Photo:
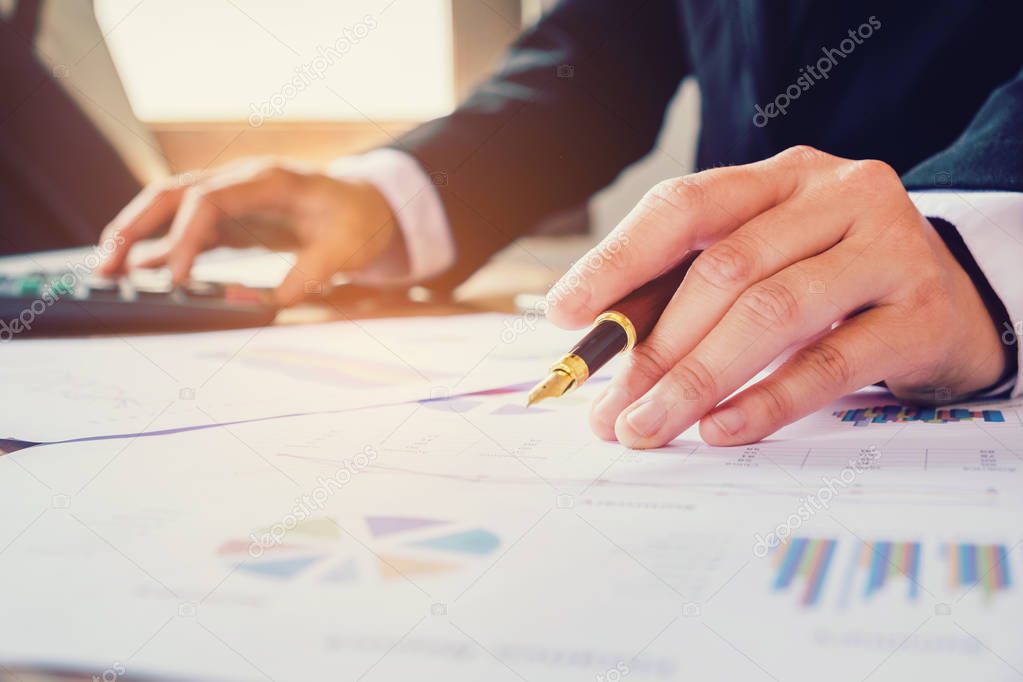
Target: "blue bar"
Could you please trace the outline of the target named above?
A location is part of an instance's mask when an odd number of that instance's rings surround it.
[[[884,585],[888,570],[888,560],[891,548],[891,543],[886,541],[874,543],[871,567],[867,590],[867,596],[879,590]]]
[[[983,413],[984,420],[987,422],[995,422],[1004,423],[1005,419],[1003,413],[998,410],[984,410]]]
[[[972,585],[977,581],[976,570],[976,549],[975,545],[969,544],[964,544],[959,546],[960,574],[960,585]]]
[[[918,597],[919,589],[918,579],[920,560],[920,554],[921,548],[919,543],[912,543],[910,546],[910,552],[908,564],[908,577],[910,578],[909,587],[909,599],[914,600]]]
[[[787,548],[774,585],[774,589],[782,589],[788,587],[795,575],[801,559],[807,548],[808,540],[804,538],[798,538],[791,541]]]
[[[815,581],[811,586],[807,603],[809,605],[815,604],[818,600],[826,577],[836,544],[836,540],[825,540],[824,554],[821,559]],[[812,580],[814,576],[810,576]]]

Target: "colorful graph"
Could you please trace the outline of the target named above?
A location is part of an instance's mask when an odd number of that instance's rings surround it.
[[[997,592],[1011,588],[1011,571],[1008,552],[1005,546],[1000,544],[984,544],[960,543],[943,545],[942,552],[948,564],[950,588],[954,590],[971,588],[979,584],[986,596],[990,596]]]
[[[920,408],[898,405],[880,405],[865,408],[842,410],[833,413],[840,421],[852,423],[856,426],[863,426],[874,423],[903,423],[908,422],[943,423],[969,421],[980,421],[998,423],[1005,423],[1005,418],[1001,410],[971,410],[960,408]]]
[[[361,543],[347,537],[342,525],[329,518],[312,518],[299,522],[282,534],[281,527],[254,532],[248,538],[228,540],[219,548],[218,554],[234,561],[238,572],[276,580],[309,579],[325,583],[349,583],[374,578],[384,581],[456,571],[465,567],[467,561],[491,554],[500,547],[500,538],[488,529],[462,526],[448,520],[419,517],[389,516],[367,516],[344,525],[361,524],[372,540],[367,551]]]
[[[921,544],[917,542],[877,541],[860,543],[858,551],[854,552],[846,577],[842,600],[843,604],[847,604],[854,593],[859,590],[863,600],[868,602],[896,579],[904,580],[906,584],[906,598],[910,601],[915,601],[919,596],[919,580],[921,561]],[[857,585],[861,585],[860,590],[856,589]]]
[[[788,591],[801,579],[803,585],[800,601],[804,606],[812,606],[818,603],[824,586],[836,547],[836,541],[831,539],[795,538],[777,547],[774,553],[776,572],[772,587],[775,592]]]

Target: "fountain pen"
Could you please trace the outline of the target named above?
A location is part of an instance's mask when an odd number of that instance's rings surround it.
[[[630,350],[649,335],[700,251],[690,251],[678,265],[627,295],[597,317],[591,329],[570,351],[551,366],[548,376],[528,393],[527,407],[548,398],[559,397],[582,384],[616,355]]]

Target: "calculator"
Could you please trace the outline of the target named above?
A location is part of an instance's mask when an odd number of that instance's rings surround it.
[[[208,282],[191,282],[175,287],[166,271],[137,270],[118,278],[102,278],[87,271],[61,270],[0,274],[0,341],[8,341],[15,337],[75,333],[107,333],[212,330],[270,325],[279,309],[271,303],[270,291],[231,284]]]

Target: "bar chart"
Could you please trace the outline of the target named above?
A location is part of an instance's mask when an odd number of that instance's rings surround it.
[[[852,551],[844,579],[840,598],[842,606],[848,606],[854,598],[868,603],[883,593],[892,593],[894,583],[904,583],[904,596],[907,601],[914,602],[920,597],[921,542],[911,541],[897,541],[881,540],[872,542],[859,542],[857,547]]]
[[[779,546],[774,554],[776,572],[772,587],[775,592],[793,590],[799,592],[799,601],[804,606],[813,606],[819,603],[823,587],[828,575],[837,544],[836,540],[828,539],[795,538]]]
[[[910,606],[920,603],[924,596],[934,598],[941,595],[956,601],[975,589],[987,603],[997,595],[1011,590],[1014,586],[1012,548],[999,543],[953,542],[906,540],[839,540],[831,538],[793,537],[775,547],[771,554],[770,590],[775,593],[796,594],[800,608],[813,608],[827,604],[844,609],[857,605],[869,606],[885,600],[894,600]]]
[[[995,544],[958,543],[945,545],[942,549],[948,568],[949,587],[953,590],[969,590],[976,586],[981,588],[985,596],[989,598],[995,594],[1009,589],[1012,585],[1009,553],[1005,545]]]
[[[1001,410],[971,410],[963,408],[922,408],[893,404],[854,409],[839,410],[832,414],[843,422],[849,422],[856,426],[866,426],[870,424],[919,422],[933,424],[969,421],[981,421],[991,423],[1005,423],[1005,416]]]

